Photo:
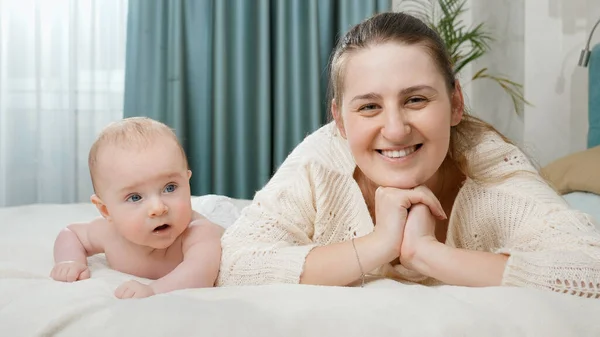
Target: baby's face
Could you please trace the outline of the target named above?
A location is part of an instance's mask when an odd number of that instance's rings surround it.
[[[164,137],[143,148],[138,149],[107,146],[98,154],[97,179],[99,192],[108,214],[107,219],[114,224],[118,232],[127,240],[138,245],[161,249],[168,248],[189,225],[192,215],[189,180],[191,173],[187,168],[181,152],[175,142],[171,139]]]

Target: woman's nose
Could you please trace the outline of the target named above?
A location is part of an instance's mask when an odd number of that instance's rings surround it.
[[[395,142],[402,142],[409,135],[411,131],[411,127],[407,120],[405,115],[400,111],[387,111],[385,118],[385,124],[381,130],[381,134],[390,141]]]

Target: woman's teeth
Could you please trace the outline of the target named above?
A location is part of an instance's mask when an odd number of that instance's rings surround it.
[[[409,147],[399,150],[384,150],[380,151],[382,155],[383,155],[390,158],[401,158],[407,156],[416,151],[417,147],[417,145]]]

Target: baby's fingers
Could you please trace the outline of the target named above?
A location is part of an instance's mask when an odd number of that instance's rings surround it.
[[[56,280],[57,281],[65,281],[65,280],[62,276],[61,278],[62,268],[59,266],[55,266],[52,270],[50,275],[52,279]]]
[[[131,298],[135,293],[134,289],[131,285],[133,281],[127,281],[119,286],[115,291],[115,296],[120,299]]]
[[[69,268],[66,266],[61,266],[59,272],[59,276],[60,280],[65,282],[69,282],[68,277],[69,272]]]
[[[79,276],[81,271],[80,269],[73,266],[66,268],[66,281],[68,282],[72,282],[77,281],[78,277]]]
[[[84,269],[79,275],[78,280],[90,279],[90,272],[89,268]]]
[[[124,293],[127,288],[123,285],[120,285],[115,291],[115,293],[114,293],[117,298],[123,298]]]
[[[73,282],[79,280],[90,278],[90,274],[88,266],[80,263],[76,263],[73,261],[58,262],[53,268],[50,275],[54,280],[58,281],[69,282]]]
[[[119,299],[123,299],[134,298],[135,294],[135,290],[131,288],[127,288],[123,290],[120,297],[118,295],[117,297],[121,298]]]

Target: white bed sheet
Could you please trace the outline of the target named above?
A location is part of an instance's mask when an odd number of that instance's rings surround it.
[[[35,205],[0,209],[0,336],[306,336],[551,336],[600,336],[600,300],[580,298],[568,295],[535,290],[503,287],[479,289],[449,286],[427,287],[381,280],[370,283],[364,288],[282,285],[181,290],[144,299],[118,300],[113,295],[115,287],[131,277],[107,268],[105,258],[101,254],[90,259],[92,279],[73,283],[54,282],[48,275],[52,266],[52,245],[57,232],[69,222],[91,219],[98,213],[91,204],[68,205]],[[225,197],[210,196],[194,199],[194,207],[225,227],[237,216],[244,201],[231,202]]]

